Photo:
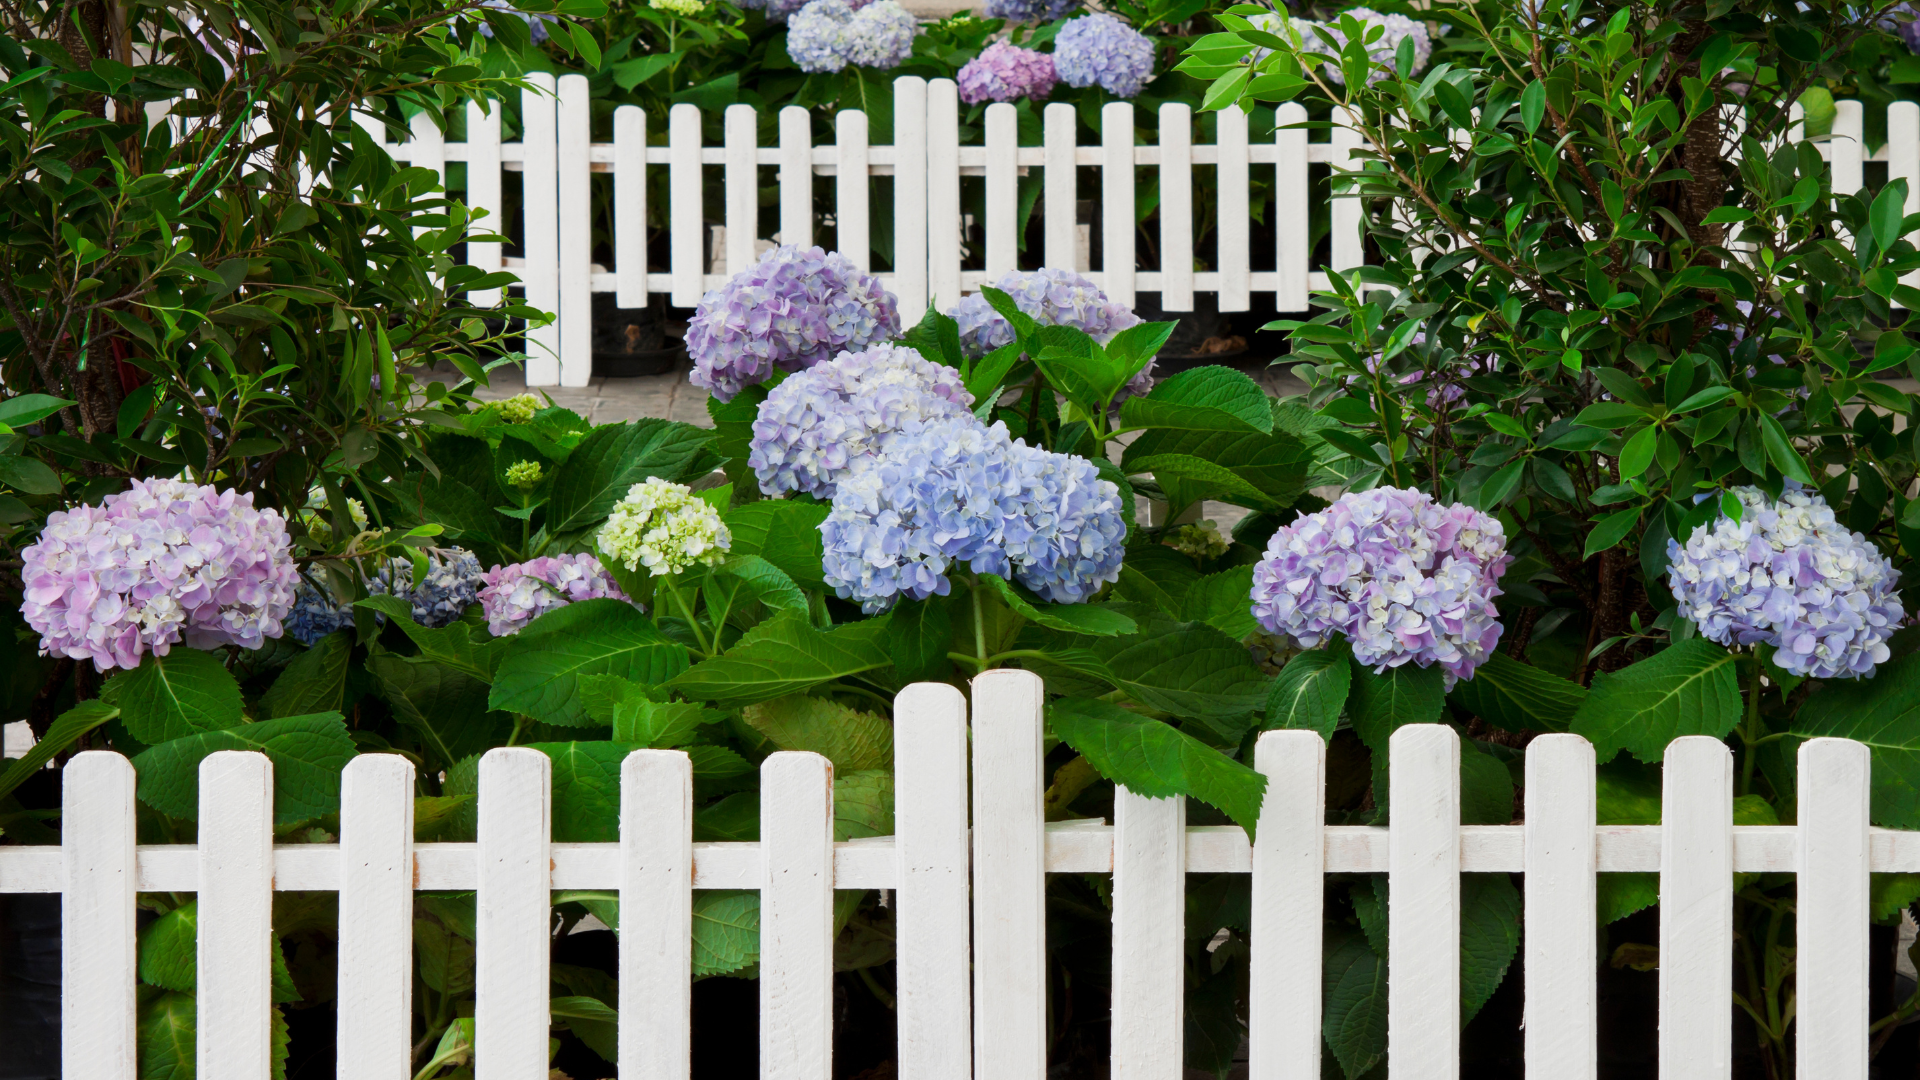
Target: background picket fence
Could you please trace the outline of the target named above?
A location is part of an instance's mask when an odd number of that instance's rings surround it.
[[[1359,136],[1336,127],[1323,142],[1288,126],[1308,119],[1299,104],[1282,105],[1272,142],[1250,143],[1245,113],[1221,111],[1214,145],[1194,145],[1191,106],[1174,102],[1159,106],[1160,144],[1134,144],[1134,105],[1115,101],[1103,106],[1100,145],[1076,145],[1074,107],[1056,102],[1043,109],[1043,146],[1019,146],[1014,105],[999,103],[986,110],[983,145],[961,146],[956,83],[903,76],[894,83],[893,132],[873,132],[859,110],[836,114],[834,143],[815,147],[807,109],[781,109],[778,146],[758,146],[758,113],[747,104],[726,107],[723,146],[703,146],[700,110],[689,103],[671,108],[664,145],[656,145],[638,106],[613,111],[613,143],[591,142],[591,104],[586,76],[534,74],[521,100],[522,141],[502,142],[499,111],[466,104],[466,142],[450,142],[430,115],[415,116],[409,142],[384,144],[395,159],[447,175],[448,162],[465,163],[467,205],[491,211],[499,228],[503,171],[522,174],[522,258],[503,258],[498,244],[469,244],[467,261],[489,272],[505,268],[521,276],[529,304],[558,314],[555,322],[529,334],[528,384],[585,386],[591,378],[591,293],[614,292],[619,307],[641,307],[650,294],[666,293],[675,307],[690,307],[727,275],[708,272],[709,221],[725,224],[724,266],[736,272],[756,259],[759,237],[759,167],[777,167],[780,243],[814,242],[816,177],[832,178],[837,247],[866,269],[874,213],[893,214],[894,269],[878,277],[896,296],[909,326],[934,302],[944,307],[1017,266],[1018,177],[1038,168],[1043,174],[1044,266],[1079,268],[1119,302],[1132,305],[1139,292],[1156,293],[1166,311],[1192,311],[1195,293],[1215,293],[1219,311],[1249,311],[1252,293],[1271,293],[1278,311],[1305,311],[1310,290],[1326,288],[1325,270],[1312,261],[1309,166],[1348,167]],[[1887,162],[1890,176],[1909,178],[1908,212],[1920,212],[1920,103],[1891,105],[1887,146],[1867,154],[1862,103],[1841,101],[1831,139],[1823,144],[1838,192],[1860,190],[1868,161]],[[1159,271],[1136,270],[1135,188],[1140,167],[1157,169]],[[1217,253],[1213,270],[1195,271],[1195,167],[1217,170]],[[647,264],[647,168],[667,168],[671,256],[665,268]],[[1358,201],[1341,197],[1331,207],[1330,267],[1350,270],[1364,260]],[[1079,167],[1099,168],[1102,266],[1086,266],[1088,245],[1076,232]],[[592,222],[589,176],[613,173],[613,268],[591,262]],[[1275,238],[1275,266],[1254,269],[1250,260],[1250,190],[1256,166],[1271,183],[1268,224]],[[960,178],[985,177],[984,251],[969,252],[964,244]],[[723,169],[723,207],[704,206],[702,170],[712,165]],[[893,176],[891,207],[872,205],[868,176]],[[368,122],[369,135],[384,141],[385,129]]]
[[[1869,872],[1920,871],[1920,834],[1868,827],[1869,750],[1851,740],[1813,739],[1799,749],[1798,826],[1734,827],[1731,752],[1706,736],[1677,739],[1665,755],[1662,826],[1596,826],[1594,749],[1577,735],[1542,735],[1527,747],[1524,826],[1460,826],[1459,737],[1445,725],[1404,726],[1391,737],[1390,827],[1324,825],[1325,744],[1313,731],[1269,731],[1258,739],[1255,764],[1270,780],[1255,844],[1236,826],[1186,827],[1184,801],[1118,794],[1114,823],[1044,821],[1042,681],[1027,671],[989,671],[972,684],[970,801],[968,702],[948,684],[911,685],[896,699],[896,835],[834,844],[831,764],[813,753],[778,752],[764,762],[761,843],[692,843],[690,763],[680,751],[636,751],[623,763],[619,844],[551,844],[549,758],[533,749],[493,749],[480,764],[478,843],[412,843],[413,767],[397,755],[360,755],[345,770],[339,844],[272,845],[271,765],[263,755],[229,750],[202,762],[199,846],[135,846],[135,773],[122,756],[83,752],[66,765],[62,848],[0,848],[0,892],[63,892],[65,1075],[76,1080],[134,1080],[137,891],[198,892],[198,1070],[201,1080],[266,1080],[272,890],[339,891],[339,1076],[344,1080],[402,1080],[409,1075],[412,892],[477,890],[477,1080],[526,1080],[547,1075],[550,889],[619,890],[620,1076],[669,1080],[688,1074],[692,889],[760,889],[761,1075],[779,1080],[826,1080],[831,1074],[832,889],[896,889],[899,1070],[904,1080],[1039,1080],[1046,1075],[1045,874],[1113,873],[1112,1075],[1170,1080],[1181,1077],[1185,873],[1251,873],[1251,1078],[1319,1077],[1323,875],[1384,872],[1390,878],[1388,1024],[1394,1077],[1458,1077],[1460,874],[1525,873],[1526,1056],[1530,1076],[1577,1080],[1596,1076],[1596,872],[1660,873],[1660,1074],[1699,1080],[1731,1077],[1734,873],[1797,872],[1797,1044],[1801,1076],[1865,1079],[1868,1065]]]

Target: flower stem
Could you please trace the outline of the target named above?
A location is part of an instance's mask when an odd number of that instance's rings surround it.
[[[665,587],[690,629],[703,653],[710,656],[713,652],[712,646],[694,616],[690,607],[677,586],[678,574],[669,574],[660,576],[659,581]]]
[[[985,639],[983,606],[980,598],[981,588],[976,578],[969,582],[972,602],[975,643],[979,670],[985,670],[988,662],[988,652]]]
[[[1746,716],[1742,731],[1742,740],[1745,745],[1742,767],[1742,775],[1739,790],[1740,794],[1750,794],[1759,750],[1766,733],[1763,729],[1760,712],[1760,701],[1763,690],[1763,662],[1757,651],[1752,658],[1752,674],[1746,706]]]

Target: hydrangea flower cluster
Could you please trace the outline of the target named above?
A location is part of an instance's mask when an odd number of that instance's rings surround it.
[[[609,598],[631,601],[596,557],[589,553],[549,556],[504,566],[495,566],[485,574],[479,597],[490,633],[497,638],[519,633],[530,622],[551,610],[588,599]]]
[[[868,614],[887,610],[902,596],[921,599],[950,592],[949,568],[965,563],[974,571],[1014,578],[1051,602],[1079,603],[1119,576],[1126,529],[1117,488],[1084,459],[1031,448],[1010,438],[1003,423],[987,427],[968,415],[914,423],[891,438],[869,467],[841,478],[829,517],[822,525],[825,580],[844,598],[860,602]]]
[[[1042,325],[1068,326],[1083,331],[1104,345],[1117,334],[1144,321],[1124,305],[1110,300],[1092,281],[1071,270],[1044,268],[1032,272],[1014,271],[1003,274],[994,286],[1008,295],[1019,309]],[[1016,339],[1012,325],[994,309],[983,294],[977,293],[965,297],[947,314],[956,321],[962,354],[978,359]],[[1116,396],[1114,404],[1150,392],[1154,383],[1154,364],[1151,360]]]
[[[1138,95],[1152,75],[1154,52],[1152,43],[1146,36],[1111,14],[1100,13],[1070,21],[1060,29],[1055,39],[1054,63],[1059,79],[1070,86],[1082,88],[1098,85],[1116,97],[1131,98]]]
[[[393,557],[366,583],[369,595],[392,595],[410,603],[412,621],[429,628],[441,628],[460,619],[468,608],[477,601],[485,577],[476,555],[462,548],[433,549],[424,553],[429,572],[417,587],[413,581],[414,564],[409,557]],[[331,633],[354,625],[352,605],[337,603],[329,593],[302,579],[292,609],[285,621],[287,634],[308,646]]]
[[[297,578],[285,521],[277,511],[254,509],[252,496],[172,479],[144,479],[94,505],[51,513],[39,541],[23,551],[24,619],[41,636],[43,653],[93,662],[99,670],[137,667],[146,653],[163,656],[180,640],[197,649],[233,645],[253,649],[282,634],[282,622],[293,603]]]
[[[788,54],[804,72],[838,72],[850,64],[884,70],[900,66],[911,56],[913,40],[918,28],[917,20],[894,0],[885,0],[855,5],[846,0],[812,0],[790,19],[787,41]]]
[[[325,547],[332,542],[331,526],[325,515],[329,507],[324,487],[316,486],[310,489],[308,500],[296,516],[303,521],[308,535],[313,543]],[[359,529],[365,529],[370,522],[363,504],[359,499],[347,498],[346,502],[350,519]]]
[[[1393,70],[1400,42],[1411,37],[1414,43],[1414,60],[1409,74],[1417,74],[1424,70],[1432,55],[1431,39],[1425,24],[1401,14],[1383,14],[1364,7],[1355,7],[1342,14],[1355,17],[1368,27],[1381,26],[1384,32],[1368,46],[1368,55],[1373,64]],[[1310,52],[1337,53],[1346,43],[1346,36],[1338,29],[1338,19],[1324,24],[1297,19],[1292,22],[1300,34],[1303,46]],[[1344,76],[1337,64],[1326,64],[1323,68],[1334,83],[1344,85]],[[1372,84],[1386,77],[1386,72],[1376,65],[1371,71],[1367,83]],[[1316,28],[1338,43],[1331,47],[1314,32]]]
[[[1903,607],[1894,589],[1899,573],[1868,539],[1843,527],[1819,494],[1790,488],[1776,502],[1754,487],[1733,489],[1743,508],[1739,523],[1725,516],[1696,528],[1685,544],[1669,539],[1669,585],[1683,614],[1706,639],[1728,646],[1768,645],[1775,648],[1774,663],[1793,675],[1823,679],[1869,677],[1891,654],[1885,641],[1903,620]]]
[[[1066,16],[1081,7],[1081,0],[987,0],[983,13],[986,18],[1001,19],[1011,23],[1050,23]]]
[[[1501,592],[1497,583],[1510,562],[1500,521],[1463,504],[1441,504],[1425,493],[1409,489],[1383,488],[1345,494],[1326,509],[1277,530],[1253,575],[1252,614],[1267,631],[1288,636],[1303,648],[1313,648],[1339,635],[1351,644],[1356,660],[1378,671],[1412,662],[1421,666],[1442,665],[1449,688],[1456,678],[1468,678],[1496,647],[1502,631],[1494,599]]]
[[[683,17],[689,17],[699,14],[706,6],[703,0],[649,0],[650,7]]]
[[[545,477],[543,466],[539,461],[529,459],[512,463],[505,469],[505,479],[510,485],[525,490],[529,490],[538,485]]]
[[[1048,54],[1016,46],[1004,41],[995,41],[961,69],[956,77],[960,99],[970,104],[1013,101],[1022,98],[1044,98],[1050,94],[1057,80],[1053,58]]]
[[[689,380],[725,403],[746,386],[767,379],[776,366],[789,373],[804,370],[844,350],[856,350],[897,337],[901,329],[896,299],[872,276],[860,271],[848,257],[819,248],[790,245],[769,250],[755,265],[735,275],[724,287],[704,295],[686,333],[686,342],[694,367]]]
[[[956,370],[926,360],[914,348],[877,344],[861,352],[843,352],[834,359],[785,380],[769,392],[754,421],[749,460],[763,492],[771,497],[795,491],[826,499],[833,497],[839,475],[867,460],[891,434],[912,422],[967,414],[972,401]]]
[[[615,507],[596,538],[601,551],[633,572],[644,566],[655,576],[681,572],[696,564],[714,565],[722,561],[731,544],[731,533],[711,505],[692,493],[688,486],[652,478],[633,485],[626,496]]]
[[[1226,553],[1231,547],[1231,541],[1222,534],[1215,522],[1210,520],[1179,526],[1169,535],[1169,543],[1175,550],[1198,559],[1216,558]]]
[[[536,413],[544,407],[544,403],[538,395],[531,393],[522,393],[491,403],[489,407],[503,419],[509,422],[520,423],[531,420]]]
[[[808,0],[741,0],[734,5],[742,9],[765,9],[769,22],[778,23],[786,22],[792,14],[804,7]],[[850,5],[858,8],[866,0]]]

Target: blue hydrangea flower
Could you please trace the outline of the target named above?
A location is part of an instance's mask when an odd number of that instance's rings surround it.
[[[1081,8],[1081,0],[987,0],[983,13],[986,18],[1001,19],[1011,23],[1051,23]]]
[[[1356,660],[1378,671],[1412,662],[1422,667],[1441,664],[1449,688],[1456,678],[1468,678],[1496,647],[1502,631],[1494,600],[1501,592],[1497,584],[1510,561],[1500,521],[1463,504],[1441,504],[1418,490],[1381,488],[1346,494],[1323,511],[1304,516],[1274,533],[1263,560],[1253,570],[1252,614],[1267,631],[1289,637],[1302,648],[1314,648],[1337,636],[1351,643]]]
[[[791,17],[786,46],[796,65],[806,72],[837,72],[850,64],[884,70],[899,66],[911,56],[913,39],[919,25],[915,17],[893,0],[861,4],[840,0],[813,0]]]
[[[833,359],[785,380],[770,392],[754,421],[749,460],[764,494],[774,496],[797,491],[825,499],[832,498],[840,473],[865,464],[889,436],[911,422],[966,415],[973,401],[956,370],[928,361],[913,348],[877,344],[861,352],[843,352]]]
[[[687,330],[686,343],[694,366],[689,381],[710,391],[716,399],[726,402],[746,386],[765,380],[777,367],[788,372],[802,371],[844,350],[856,350],[897,337],[901,329],[896,299],[872,276],[862,272],[845,256],[819,248],[788,245],[769,250],[756,264],[733,276],[726,285],[703,296]]]
[[[410,603],[412,620],[425,627],[440,628],[460,619],[468,607],[478,602],[481,588],[485,585],[484,573],[474,553],[460,548],[433,549],[426,554],[429,572],[417,588],[413,582],[413,562],[406,557],[394,557],[366,583],[369,595],[393,595]],[[286,621],[286,633],[309,646],[329,633],[354,625],[352,605],[338,603],[329,593],[303,578]]]
[[[1111,14],[1099,13],[1070,21],[1059,30],[1055,39],[1054,58],[1056,71],[1061,81],[1078,89],[1098,85],[1116,97],[1131,98],[1138,95],[1152,75],[1155,48],[1146,36]]]
[[[1776,502],[1754,487],[1733,489],[1743,508],[1739,523],[1725,516],[1696,528],[1685,544],[1669,539],[1669,584],[1682,616],[1694,623],[1703,638],[1728,646],[1768,645],[1775,648],[1774,663],[1793,675],[1823,679],[1868,677],[1891,655],[1886,641],[1905,616],[1895,588],[1898,576],[1890,561],[1866,538],[1843,527],[1820,495],[1790,487]]]

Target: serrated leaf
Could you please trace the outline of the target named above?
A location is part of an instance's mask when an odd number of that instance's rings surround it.
[[[600,741],[529,744],[529,748],[545,753],[552,761],[552,837],[555,842],[578,843],[618,842],[619,834],[620,772],[623,759],[637,747],[626,743]]]
[[[1794,735],[1802,738],[1831,737],[1849,738],[1865,744],[1870,750],[1872,823],[1894,829],[1920,829],[1920,653],[1910,653],[1881,666],[1872,679],[1828,681],[1802,705],[1791,729]]]
[[[121,709],[121,718],[130,733],[143,744],[154,745],[200,732],[231,727],[244,721],[239,684],[215,655],[177,645],[165,656],[147,656],[138,668],[114,676],[102,694]]]
[[[894,803],[895,793],[893,775],[889,768],[881,768],[842,772],[836,767],[833,782],[834,837],[837,843],[862,838],[892,835],[894,831]]]
[[[1046,602],[1021,585],[992,574],[978,574],[978,579],[1021,617],[1045,627],[1068,633],[1107,637],[1133,633],[1138,629],[1134,620],[1118,612],[1093,604],[1054,604]]]
[[[1085,698],[1060,698],[1048,704],[1048,725],[1057,737],[1087,758],[1099,773],[1139,795],[1160,798],[1183,794],[1218,808],[1253,836],[1266,783],[1266,777],[1164,722],[1145,717],[1108,702]]]
[[[1130,398],[1121,405],[1121,425],[1128,427],[1160,427],[1192,430],[1270,433],[1274,422],[1269,398],[1257,383],[1240,371],[1222,366],[1207,366],[1183,371],[1159,381],[1147,396]]]
[[[136,1038],[138,1051],[139,1080],[194,1080],[196,1061],[196,999],[192,993],[169,992],[158,995],[141,1006]]]
[[[377,650],[366,659],[366,667],[396,719],[416,737],[424,753],[438,768],[449,768],[462,759],[503,744],[511,736],[513,723],[510,714],[488,709],[488,684],[461,670],[424,657],[405,657]]]
[[[652,477],[682,482],[714,438],[714,431],[682,423],[650,418],[622,424],[607,424],[591,431],[570,454],[565,467],[556,477],[547,508],[547,528],[550,534],[559,535],[599,525],[633,485]]]
[[[1348,712],[1352,720],[1354,732],[1376,757],[1376,763],[1385,757],[1392,733],[1401,726],[1437,722],[1445,699],[1443,672],[1438,666],[1423,668],[1411,663],[1387,669],[1377,674],[1367,665],[1355,659],[1351,662],[1352,684],[1348,702]]]
[[[730,974],[759,963],[759,890],[700,890],[693,894],[692,974],[696,977]]]
[[[732,536],[731,554],[736,555],[759,555],[777,567],[803,588],[818,590],[825,588],[822,573],[823,544],[818,529],[830,512],[829,506],[785,500],[763,500],[732,509],[723,516]]]
[[[1648,764],[1662,760],[1668,743],[1683,735],[1725,736],[1741,721],[1742,709],[1736,670],[1737,658],[1724,648],[1696,637],[1673,645],[1659,653],[1619,671],[1596,675],[1592,689],[1571,721],[1570,730],[1594,743],[1598,762],[1610,761],[1622,748]]]
[[[1387,965],[1369,945],[1365,934],[1336,924],[1328,928],[1322,975],[1323,1037],[1348,1080],[1357,1080],[1375,1067],[1385,1055],[1387,1042]]]
[[[287,826],[339,811],[340,773],[356,751],[339,712],[281,718],[189,735],[153,746],[132,759],[138,776],[138,798],[171,817],[198,819],[198,777],[200,761],[214,752],[225,750],[263,751],[273,765],[275,823]]]
[[[887,620],[875,619],[848,624],[829,631],[817,631],[799,614],[785,613],[758,624],[725,653],[699,663],[670,681],[689,697],[729,705],[766,701],[846,676],[888,666],[891,662],[885,639]]]
[[[948,655],[952,634],[953,602],[951,596],[932,595],[922,601],[903,596],[888,616],[887,644],[892,664],[898,677],[905,682],[924,681],[942,681],[952,673],[952,665]]]
[[[1330,741],[1348,700],[1353,676],[1348,649],[1330,646],[1300,653],[1292,658],[1275,678],[1268,696],[1265,729],[1313,729]]]
[[[1189,586],[1182,600],[1178,615],[1183,621],[1203,622],[1238,640],[1256,632],[1260,628],[1253,616],[1250,599],[1252,584],[1252,564],[1247,564],[1200,578]]]
[[[890,768],[893,757],[893,734],[890,720],[874,713],[858,710],[828,699],[795,694],[743,707],[741,717],[781,750],[810,751],[828,758],[837,772]]]
[[[1194,455],[1166,453],[1129,460],[1125,466],[1130,476],[1150,472],[1165,491],[1169,491],[1171,505],[1182,507],[1207,499],[1223,501],[1257,510],[1279,509],[1284,505],[1227,467]],[[1175,498],[1169,484],[1177,484],[1180,495]]]
[[[805,612],[809,610],[808,599],[791,577],[768,560],[758,555],[736,554],[709,573],[705,588],[711,593],[715,590],[726,591],[728,582],[738,583],[738,592],[760,602],[770,611],[792,611]],[[723,605],[730,607],[737,603],[735,595],[724,596]]]
[[[407,636],[419,650],[422,657],[447,665],[484,682],[491,682],[495,653],[503,648],[489,641],[472,639],[472,627],[459,621],[440,628],[423,627],[413,620],[411,602],[389,595],[376,595],[356,602],[354,606],[382,613]]]
[[[1478,716],[1493,727],[1512,732],[1529,731],[1565,732],[1589,692],[1578,684],[1495,650],[1476,669],[1472,678],[1459,681],[1446,697],[1454,706]]]
[[[289,662],[259,702],[266,717],[299,715],[343,710],[349,662],[352,650],[353,632],[343,629],[323,637]]]
[[[581,678],[591,675],[613,675],[647,685],[662,685],[688,669],[687,648],[665,636],[647,617],[625,601],[604,598],[578,602],[544,613],[504,645],[489,697],[489,707],[527,715],[544,722],[570,726],[592,726],[580,692]]]
[[[1201,720],[1229,741],[1238,742],[1250,717],[1264,706],[1269,681],[1240,642],[1205,624],[1148,619],[1139,633],[1116,638],[1074,638],[1073,645],[1085,650],[1084,658],[1069,650],[1056,656],[1068,666],[1107,680],[1146,707],[1177,716]]]

